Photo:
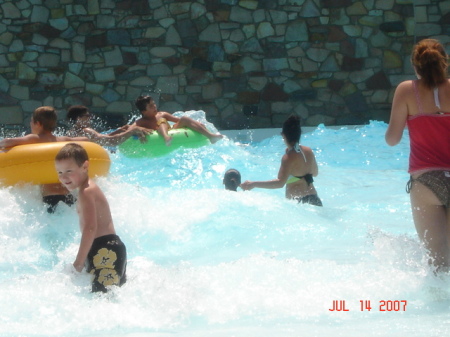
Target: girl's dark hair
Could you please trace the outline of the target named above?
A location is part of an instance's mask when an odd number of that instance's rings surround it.
[[[150,96],[140,96],[136,99],[135,104],[135,105],[140,112],[144,111],[146,108],[147,104],[153,101],[153,98]]]
[[[448,57],[442,44],[438,41],[434,39],[424,39],[417,43],[414,47],[412,52],[411,61],[416,70],[418,75],[423,79],[425,86],[431,89],[443,83],[447,79]]]
[[[284,135],[288,143],[299,143],[300,141],[301,134],[300,119],[299,117],[295,115],[291,115],[283,124],[282,130],[282,134]]]

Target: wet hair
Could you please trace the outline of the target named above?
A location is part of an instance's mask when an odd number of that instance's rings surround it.
[[[241,175],[239,171],[235,169],[230,169],[225,172],[225,174],[223,180],[223,184],[225,185],[225,189],[235,191],[237,191],[237,187],[241,184]]]
[[[299,117],[295,115],[291,115],[283,124],[282,129],[282,133],[288,143],[299,143],[300,141],[301,134],[300,119]]]
[[[151,96],[147,95],[148,96],[140,96],[136,99],[135,104],[135,105],[140,112],[145,111],[147,105],[153,101],[153,99]]]
[[[54,108],[50,106],[43,106],[36,109],[35,110],[32,115],[32,119],[34,123],[39,122],[42,124],[44,130],[52,132],[55,130],[57,123],[57,116],[56,112]]]
[[[56,161],[71,159],[75,160],[76,164],[80,167],[87,161],[89,160],[89,158],[87,152],[81,145],[74,143],[69,143],[65,145],[64,145],[57,154],[55,158],[55,162]]]
[[[417,74],[423,79],[425,86],[431,89],[443,83],[447,79],[448,57],[444,48],[440,42],[434,39],[424,39],[417,43],[414,47],[412,52],[411,61],[416,70]]]
[[[89,114],[89,111],[87,107],[82,105],[75,105],[68,108],[67,119],[71,122],[75,123],[79,117],[80,117],[84,115]]]

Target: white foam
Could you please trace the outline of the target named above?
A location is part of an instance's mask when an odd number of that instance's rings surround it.
[[[116,229],[128,249],[128,283],[104,296],[90,293],[90,276],[85,274],[72,274],[67,266],[73,262],[79,243],[78,216],[73,208],[63,206],[50,216],[41,203],[38,188],[30,186],[0,189],[2,212],[0,216],[0,289],[1,309],[2,336],[127,336],[131,337],[179,335],[192,337],[213,336],[381,336],[438,336],[446,332],[449,295],[447,287],[449,275],[435,277],[415,233],[410,211],[408,195],[404,191],[407,176],[404,167],[407,157],[407,144],[401,143],[399,150],[382,146],[385,125],[375,123],[363,128],[338,130],[321,127],[305,135],[304,144],[313,146],[321,169],[315,185],[326,207],[300,205],[285,199],[283,190],[225,191],[222,184],[223,173],[230,167],[240,169],[243,179],[268,179],[276,177],[284,148],[280,136],[269,138],[256,145],[240,146],[228,140],[188,152],[176,151],[171,156],[157,159],[125,159],[118,153],[112,155],[111,176],[97,180],[110,202]],[[380,312],[381,300],[392,301],[407,301],[406,311]],[[334,300],[344,300],[349,312],[329,312]],[[371,300],[372,311],[361,311],[361,301]]]

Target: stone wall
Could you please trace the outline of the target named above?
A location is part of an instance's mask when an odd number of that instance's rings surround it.
[[[0,124],[27,124],[32,111],[40,105],[54,105],[64,119],[66,108],[73,104],[83,104],[106,119],[121,124],[135,111],[133,101],[141,94],[152,94],[158,101],[160,109],[171,111],[205,109],[208,119],[220,129],[279,127],[286,116],[294,112],[301,116],[304,125],[314,126],[320,123],[330,125],[367,123],[370,119],[384,120],[388,118],[393,91],[398,83],[413,76],[409,60],[412,45],[420,38],[433,36],[445,43],[450,43],[450,1],[426,0],[209,0],[186,1],[161,0],[1,0],[0,8]]]

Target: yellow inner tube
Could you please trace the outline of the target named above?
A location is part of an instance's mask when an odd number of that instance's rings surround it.
[[[6,149],[0,150],[0,185],[5,186],[9,186],[22,183],[35,184],[50,184],[59,182],[54,163],[55,156],[64,145],[72,142],[52,142],[50,143],[38,143],[25,145],[21,145]],[[75,142],[84,147],[88,154],[90,163],[89,168],[89,177],[108,175],[111,162],[107,151],[99,145],[91,142]]]

